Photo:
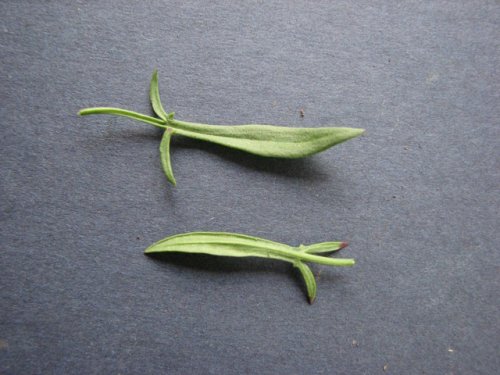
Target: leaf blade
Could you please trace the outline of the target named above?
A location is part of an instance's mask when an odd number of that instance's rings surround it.
[[[312,155],[325,150],[333,146],[361,135],[365,129],[338,127],[298,128],[269,125],[241,125],[231,126],[198,124],[181,121],[173,119],[170,123],[180,134],[192,138],[207,141],[265,157],[298,158]]]
[[[201,253],[219,256],[250,257],[257,257],[270,258],[292,262],[293,260],[283,255],[277,254],[271,250],[276,250],[282,252],[293,251],[292,247],[279,243],[256,237],[234,233],[220,232],[191,232],[178,235],[170,236],[155,243],[145,250],[145,254],[168,252]]]
[[[356,263],[354,259],[344,259],[324,257],[299,251],[299,248],[257,237],[234,233],[220,232],[190,232],[165,238],[153,244],[145,250],[146,254],[154,253],[169,252],[203,253],[212,255],[225,256],[246,257],[251,256],[277,259],[293,263],[299,260],[332,266],[352,266]]]
[[[294,267],[298,268],[302,275],[305,282],[308,296],[309,303],[311,304],[315,301],[317,290],[317,286],[316,281],[312,272],[310,268],[302,262],[298,261],[294,263]]]
[[[348,246],[347,242],[334,241],[336,242],[327,242],[317,243],[309,245],[302,245],[298,248],[302,251],[311,254],[316,254],[327,253],[337,251],[342,249]]]
[[[173,134],[173,130],[171,128],[167,128],[164,133],[159,147],[160,153],[160,157],[163,169],[168,181],[174,186],[176,186],[176,181],[173,173],[170,156],[170,142]]]
[[[159,91],[158,78],[158,73],[156,69],[155,69],[152,76],[150,84],[150,98],[153,109],[157,116],[163,120],[167,121],[168,115],[165,111],[161,103]]]

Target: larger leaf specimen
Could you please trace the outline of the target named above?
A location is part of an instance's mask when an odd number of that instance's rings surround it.
[[[340,127],[327,127],[307,128],[252,124],[246,125],[212,125],[182,121],[174,118],[174,112],[167,113],[162,106],[159,93],[157,71],[154,71],[150,86],[150,97],[152,106],[155,113],[159,118],[152,117],[135,112],[118,108],[106,107],[96,107],[79,110],[80,115],[104,114],[128,117],[166,130],[160,146],[162,166],[169,182],[176,184],[170,160],[170,141],[173,135],[180,135],[229,147],[264,157],[291,158],[299,158],[309,156],[327,149],[333,146],[362,134],[365,130],[356,128]]]

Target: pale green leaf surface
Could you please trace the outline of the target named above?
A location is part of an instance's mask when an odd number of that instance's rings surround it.
[[[294,266],[298,268],[300,271],[302,276],[303,276],[306,286],[309,302],[311,304],[313,303],[316,297],[317,287],[315,279],[313,274],[310,268],[305,264],[299,261],[295,263],[294,262]]]
[[[293,263],[298,260],[334,266],[353,266],[355,262],[353,259],[342,259],[319,256],[300,251],[296,248],[283,244],[256,237],[233,233],[217,232],[192,232],[179,235],[171,236],[157,242],[146,249],[145,253],[175,252],[200,253],[221,256],[248,257],[248,256],[279,259]]]
[[[184,136],[218,144],[266,157],[291,158],[298,158],[308,156],[317,153],[362,134],[365,130],[361,129],[338,127],[298,128],[279,126],[253,124],[249,125],[237,125],[233,126],[200,124],[181,121],[173,119],[168,123],[179,132],[176,133]]]
[[[173,172],[171,164],[170,153],[170,142],[173,134],[173,130],[171,128],[167,128],[163,134],[159,149],[160,151],[160,157],[163,169],[168,181],[173,185],[176,186],[176,181]]]
[[[312,155],[360,135],[365,131],[362,129],[338,127],[300,128],[257,124],[228,126],[224,125],[212,125],[192,123],[176,120],[167,115],[167,120],[158,119],[132,111],[108,107],[83,108],[78,114],[82,115],[105,114],[122,116],[147,123],[160,128],[172,127],[177,134],[196,139],[218,144],[265,157],[290,158],[298,158]]]
[[[317,285],[313,274],[309,267],[303,262],[312,262],[334,266],[350,266],[354,265],[354,259],[335,259],[314,255],[303,251],[304,246],[293,247],[280,243],[256,237],[236,233],[216,232],[191,232],[168,237],[157,242],[146,249],[144,253],[149,254],[171,252],[194,253],[199,253],[220,256],[245,257],[258,257],[276,259],[286,261],[291,263],[300,270],[306,285],[309,302],[312,304],[316,297],[316,293]],[[329,242],[329,249],[332,249],[331,244],[338,244],[335,242]]]
[[[332,252],[337,251],[347,246],[347,242],[321,242],[323,243],[318,243],[310,245],[302,245],[299,250],[306,252],[310,254],[316,254]]]
[[[279,252],[293,251],[291,247],[287,245],[255,237],[235,233],[215,232],[193,232],[172,236],[159,241],[146,249],[144,253],[167,252],[176,252],[199,253],[221,256],[246,257],[252,256],[256,257],[273,258],[288,261],[292,261]]]
[[[157,116],[166,121],[168,116],[163,107],[161,103],[159,92],[158,79],[158,74],[156,68],[153,73],[150,85],[150,98],[153,109]]]

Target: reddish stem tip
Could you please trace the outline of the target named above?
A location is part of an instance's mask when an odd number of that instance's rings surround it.
[[[339,250],[344,248],[348,246],[349,244],[346,242],[342,242],[340,245]]]

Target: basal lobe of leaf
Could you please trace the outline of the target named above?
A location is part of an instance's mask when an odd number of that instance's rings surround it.
[[[168,181],[173,185],[176,186],[176,181],[173,172],[171,164],[170,155],[170,143],[172,136],[174,132],[172,128],[167,128],[163,134],[159,149],[160,151],[160,156],[163,169]]]
[[[153,73],[150,85],[150,98],[153,109],[157,116],[166,121],[167,121],[168,116],[163,107],[161,103],[159,92],[158,81],[158,76],[156,68]]]
[[[299,261],[298,261],[294,263],[294,267],[298,268],[302,275],[306,285],[309,303],[312,304],[314,301],[316,297],[317,287],[315,279],[313,274],[310,268],[305,264]]]

